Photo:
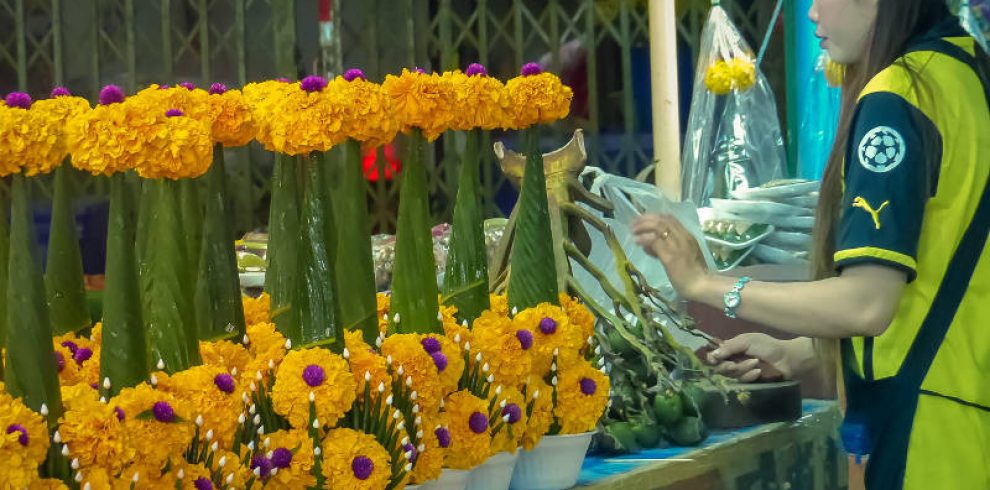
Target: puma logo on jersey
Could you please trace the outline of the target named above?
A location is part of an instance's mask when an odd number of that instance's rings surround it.
[[[856,197],[853,201],[852,206],[855,208],[859,208],[869,213],[875,225],[876,230],[881,230],[881,223],[879,217],[880,213],[890,204],[889,200],[882,203],[878,208],[874,209],[866,199],[862,197]]]

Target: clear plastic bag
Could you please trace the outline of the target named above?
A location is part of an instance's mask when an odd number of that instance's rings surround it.
[[[711,197],[726,198],[734,191],[758,186],[785,176],[786,154],[774,97],[767,80],[755,65],[753,52],[721,7],[714,6],[702,34],[700,55],[682,158],[683,197],[701,206],[707,206]]]
[[[988,47],[988,36],[990,36],[990,0],[963,0],[958,2],[958,8],[961,25],[976,39],[978,44],[986,51],[990,51],[990,47]]]

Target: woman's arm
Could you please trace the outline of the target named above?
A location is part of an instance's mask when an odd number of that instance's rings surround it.
[[[878,336],[885,331],[894,316],[907,279],[905,272],[879,265],[866,264],[847,267],[839,277],[812,282],[786,283],[749,282],[741,294],[742,302],[735,312],[740,318],[770,326],[795,335],[823,338],[842,338],[856,336]],[[640,217],[632,226],[638,244],[663,262],[672,284],[684,298],[722,309],[724,294],[732,289],[737,279],[709,273],[701,257],[701,252],[694,238],[674,217],[649,215]]]

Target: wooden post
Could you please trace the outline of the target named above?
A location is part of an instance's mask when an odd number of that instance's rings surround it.
[[[681,156],[677,64],[677,32],[675,8],[675,2],[668,0],[650,0],[649,5],[650,58],[651,70],[652,116],[656,182],[666,198],[676,201],[681,201]]]

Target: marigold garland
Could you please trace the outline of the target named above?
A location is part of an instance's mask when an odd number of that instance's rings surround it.
[[[276,412],[285,417],[295,427],[310,427],[310,393],[314,394],[316,416],[320,425],[333,427],[342,416],[350,409],[356,398],[356,385],[347,363],[343,358],[325,349],[319,348],[311,348],[288,352],[278,368],[271,395]]]
[[[65,154],[60,143],[61,129],[50,119],[48,110],[39,110],[33,106],[30,97],[22,93],[13,93],[7,96],[7,104],[0,113],[0,163],[4,175],[23,173],[29,176],[49,172],[62,161]],[[19,101],[13,106],[12,98]],[[19,98],[14,95],[24,96]]]
[[[607,376],[586,361],[580,361],[564,368],[559,373],[556,405],[554,409],[554,414],[560,425],[562,434],[574,434],[587,432],[594,429],[606,408],[609,400],[610,381]]]
[[[243,95],[239,90],[228,90],[220,84],[214,84],[206,100],[208,118],[211,123],[211,134],[214,141],[227,147],[235,147],[244,146],[254,139],[257,132],[257,126],[250,106]]]
[[[427,74],[421,71],[404,69],[399,76],[387,75],[382,85],[383,89],[391,98],[394,111],[393,115],[398,121],[402,132],[407,133],[413,128],[420,128],[428,141],[434,141],[444,132],[449,129],[454,117],[455,103],[455,91],[450,79],[435,73]]]
[[[329,432],[324,440],[322,469],[328,488],[344,488],[358,490],[377,490],[385,487],[391,477],[391,459],[388,451],[378,443],[373,436],[350,429],[336,429]]]
[[[556,75],[550,73],[542,72],[537,65],[530,63],[523,67],[522,74],[508,81],[505,86],[511,104],[510,111],[505,126],[510,129],[524,129],[537,124],[549,123],[564,118],[569,114],[571,101],[573,97],[572,88],[565,86]]]
[[[159,120],[154,131],[145,143],[146,156],[137,168],[138,174],[143,178],[176,180],[184,178],[193,178],[203,175],[209,168],[213,158],[212,143],[209,127],[199,120],[186,116],[180,109],[171,109],[165,112],[165,117]]]

